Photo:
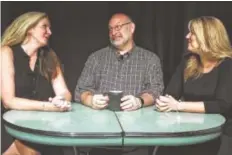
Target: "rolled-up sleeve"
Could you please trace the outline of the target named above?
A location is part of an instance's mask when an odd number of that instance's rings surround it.
[[[96,70],[98,66],[98,64],[94,55],[95,54],[93,54],[89,56],[87,61],[86,62],[83,70],[80,77],[79,78],[77,82],[77,83],[74,94],[74,100],[77,102],[81,102],[80,97],[83,92],[88,91],[92,92],[94,95],[95,90]]]
[[[163,74],[161,65],[160,60],[157,56],[154,56],[148,61],[148,65],[145,78],[144,84],[145,88],[143,90],[139,95],[146,93],[151,94],[154,100],[158,97],[158,96],[162,94],[164,88],[163,79]]]
[[[216,91],[216,96],[214,101],[204,101],[205,111],[207,113],[216,113],[227,114],[230,112],[228,111],[232,109],[232,81],[231,83],[232,75],[232,59],[226,59],[219,67],[219,76]]]

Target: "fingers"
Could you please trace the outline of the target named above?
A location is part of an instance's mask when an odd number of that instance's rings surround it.
[[[131,101],[132,102],[134,102],[130,99],[124,101],[119,105],[122,107],[124,107],[131,104],[132,105]]]
[[[170,95],[167,95],[168,98],[173,102],[177,101],[175,98]]]
[[[128,100],[120,104],[121,109],[124,110],[129,109],[133,107],[133,104],[131,100]]]
[[[45,105],[45,109],[47,109],[44,111],[52,111],[56,112],[54,111],[59,112],[70,111],[71,109],[71,104],[64,105],[58,106],[55,105],[51,103],[47,102]]]
[[[173,96],[169,95],[164,95],[171,100],[169,101],[172,102],[176,102],[177,101]],[[181,101],[180,99],[179,101]]]
[[[127,95],[121,98],[122,103],[123,102],[127,100],[129,100],[134,96],[130,95]]]
[[[65,100],[63,96],[55,96],[54,98],[50,97],[49,96],[49,100],[48,98],[49,102],[50,102],[54,105],[54,109],[55,107],[57,111],[67,111],[71,110],[71,102]]]
[[[158,99],[163,102],[170,102],[170,98],[167,96],[159,96],[159,98]]]
[[[52,99],[59,100],[65,99],[64,98],[64,96],[56,96]]]
[[[161,107],[169,105],[167,103],[162,101],[163,100],[156,99],[156,105],[160,106]]]
[[[52,99],[54,98],[50,97],[49,97],[48,101],[51,102],[52,102]]]
[[[156,99],[156,105],[155,105],[157,110],[162,112],[165,111],[170,111],[170,109],[167,103],[164,102],[158,99]]]
[[[94,95],[93,98],[94,101],[97,101],[98,104],[105,104],[103,103],[108,102],[109,98],[108,100],[108,96],[104,96],[100,94],[101,95]]]
[[[92,104],[96,107],[102,108],[108,105],[106,101],[96,101]]]
[[[94,95],[92,101],[92,105],[93,109],[101,109],[105,108],[108,104],[109,98],[108,100],[108,96],[104,96],[101,94],[96,94],[98,95]]]
[[[57,106],[55,106],[61,110],[59,111],[70,111],[72,109],[71,104],[65,104],[61,105],[59,107]]]
[[[166,111],[164,112],[172,111],[176,111],[178,108],[176,99],[174,98],[170,95],[164,95],[166,96],[161,96],[157,99],[156,100],[156,105],[155,105],[157,110],[160,111]]]
[[[123,101],[120,105],[121,109],[125,111],[130,111],[135,110],[139,108],[140,108],[140,107],[137,102],[136,97],[135,97],[132,95],[129,95],[125,96],[120,100]]]
[[[49,101],[52,102],[56,102],[58,100],[62,100],[66,99],[62,96],[55,96],[54,98],[50,97],[49,96]]]
[[[171,111],[170,107],[166,106],[162,106],[162,107],[158,105],[156,105],[156,110],[162,112],[166,112]]]
[[[101,105],[96,104],[91,106],[93,107],[91,108],[98,110],[105,109],[108,105],[109,104]]]

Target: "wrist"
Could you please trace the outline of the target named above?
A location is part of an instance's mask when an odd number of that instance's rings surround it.
[[[87,104],[89,107],[93,107],[93,101],[94,103],[93,99],[93,95],[91,94],[90,93],[87,97]]]
[[[45,102],[43,102],[42,105],[42,111],[45,111]]]
[[[177,104],[177,111],[182,111],[183,105],[182,107],[183,103],[183,102],[179,100]]]
[[[142,97],[138,97],[139,101],[140,101],[140,105],[142,105],[139,107],[143,107],[144,105],[144,99]]]
[[[48,108],[48,104],[51,104],[51,102],[43,102],[42,105],[42,109],[43,111],[47,111],[49,107]]]

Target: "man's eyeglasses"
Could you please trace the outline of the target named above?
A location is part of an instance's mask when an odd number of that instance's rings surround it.
[[[122,27],[131,23],[132,22],[128,22],[120,25],[117,25],[113,27],[109,27],[109,31],[112,32],[113,30],[120,31]]]

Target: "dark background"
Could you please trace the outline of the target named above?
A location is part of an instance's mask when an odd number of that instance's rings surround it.
[[[109,43],[108,38],[108,20],[113,13],[119,12],[123,12],[131,16],[136,24],[135,40],[136,44],[152,51],[160,57],[164,74],[164,81],[166,85],[175,69],[180,61],[182,55],[186,50],[186,42],[185,37],[188,32],[187,26],[189,20],[196,17],[205,15],[218,17],[224,23],[229,34],[230,40],[232,37],[232,2],[148,2],[72,2],[39,2],[1,2],[1,32],[3,33],[6,28],[15,18],[24,13],[30,11],[39,11],[46,12],[49,16],[51,21],[53,34],[50,41],[50,46],[54,49],[61,60],[64,68],[67,85],[73,94],[77,80],[80,75],[88,56],[93,52],[105,46]]]

